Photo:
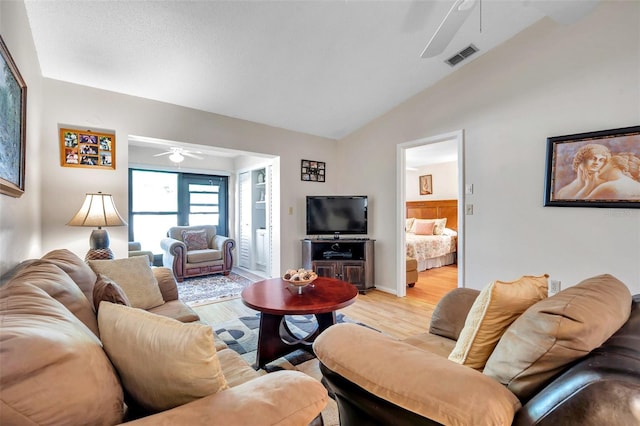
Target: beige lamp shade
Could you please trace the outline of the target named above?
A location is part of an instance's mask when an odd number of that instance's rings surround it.
[[[102,227],[117,226],[123,226],[127,225],[126,221],[122,218],[116,208],[111,194],[99,193],[87,193],[84,203],[76,215],[66,224],[72,226],[97,227],[98,229],[93,230],[90,237],[90,249],[85,259],[114,259],[113,253],[109,247],[109,235],[106,229],[102,229]]]
[[[99,227],[97,228],[112,226],[127,226],[126,221],[122,218],[117,210],[111,194],[104,194],[99,192],[97,193],[87,193],[83,205],[71,220],[66,224],[72,226]]]

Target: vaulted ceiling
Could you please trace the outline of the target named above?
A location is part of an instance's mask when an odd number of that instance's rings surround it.
[[[545,0],[480,0],[443,54],[423,60],[420,56],[427,43],[453,4],[453,0],[362,1],[358,0],[300,1],[106,1],[70,0],[61,2],[26,0],[26,7],[42,72],[45,77],[156,100],[332,139],[340,139],[513,36],[549,13],[542,6]],[[454,68],[444,63],[446,59],[472,43],[481,50]],[[556,1],[551,3],[579,3]]]

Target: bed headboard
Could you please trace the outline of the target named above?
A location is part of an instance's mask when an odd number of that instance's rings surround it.
[[[458,219],[458,200],[434,200],[432,201],[406,201],[406,218],[411,218],[411,217],[424,219],[447,218],[446,227],[457,231]]]

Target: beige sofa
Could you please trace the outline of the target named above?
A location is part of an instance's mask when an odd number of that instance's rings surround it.
[[[167,233],[167,237],[161,240],[161,247],[163,251],[163,265],[171,268],[178,282],[182,282],[186,278],[206,275],[217,273],[229,274],[233,266],[233,250],[236,244],[233,239],[217,234],[216,226],[209,225],[201,226],[181,226],[171,227]],[[203,234],[202,238],[197,238],[201,232]],[[189,238],[194,244],[189,246]]]
[[[327,390],[316,380],[298,371],[284,371],[267,374],[255,371],[238,354],[216,339],[210,326],[200,323],[196,313],[177,299],[176,283],[169,268],[149,268],[145,257],[127,259],[126,268],[132,263],[146,265],[152,272],[142,269],[137,280],[155,277],[162,297],[161,304],[147,310],[124,305],[146,298],[145,294],[126,293],[104,274],[110,263],[93,264],[99,274],[68,250],[55,250],[38,259],[24,261],[1,279],[0,291],[0,425],[73,425],[77,424],[110,425],[123,423],[156,425],[306,425],[316,418],[327,402]],[[215,378],[216,392],[207,393],[208,385]],[[155,409],[158,400],[171,408]],[[204,372],[195,380],[196,370]]]
[[[544,280],[542,276],[510,283],[492,284],[480,292],[468,289],[456,289],[442,299],[433,314],[429,331],[402,341],[353,324],[339,324],[328,329],[315,340],[314,347],[326,385],[335,396],[342,426],[376,425],[519,425],[562,426],[640,425],[640,295],[631,296],[627,287],[613,276],[605,274],[589,278],[550,297],[546,297],[546,285],[538,285]]]

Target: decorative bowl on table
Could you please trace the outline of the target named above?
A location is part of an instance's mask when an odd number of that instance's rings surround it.
[[[310,270],[306,270],[301,268],[296,270],[292,269],[286,271],[282,278],[285,281],[294,286],[298,287],[298,294],[302,294],[302,288],[308,285],[314,281],[318,276],[316,273]]]

